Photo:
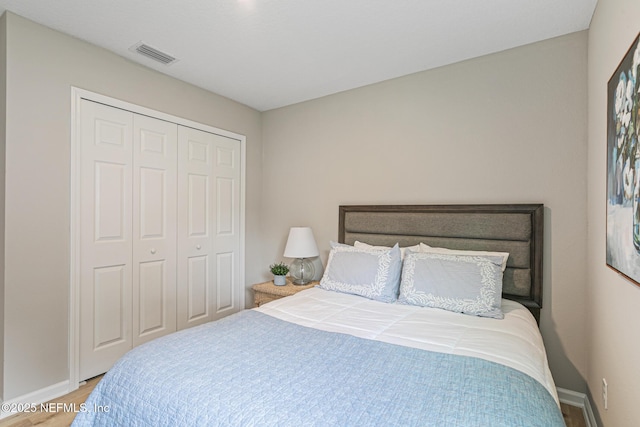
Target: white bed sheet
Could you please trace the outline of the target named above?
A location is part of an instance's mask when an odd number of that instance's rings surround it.
[[[544,345],[535,320],[529,311],[520,304],[509,300],[502,300],[502,309],[505,315],[504,319],[485,318],[450,312],[445,310],[379,302],[358,296],[324,290],[316,287],[263,305],[255,310],[285,321],[326,331],[349,334],[358,337],[427,350],[481,358],[508,366],[529,375],[544,385],[558,403],[557,391],[549,369]]]

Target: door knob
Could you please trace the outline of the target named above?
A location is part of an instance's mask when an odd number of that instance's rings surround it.
[[[150,250],[151,254],[155,254],[156,252],[156,250],[157,249],[153,248]]]

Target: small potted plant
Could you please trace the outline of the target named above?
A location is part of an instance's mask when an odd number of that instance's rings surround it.
[[[286,276],[289,271],[289,266],[281,262],[274,264],[270,265],[270,270],[274,277],[273,281],[275,285],[280,286],[286,285]]]

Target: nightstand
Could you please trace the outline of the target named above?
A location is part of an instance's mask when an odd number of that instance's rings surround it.
[[[307,285],[293,285],[288,277],[286,285],[280,286],[274,285],[273,281],[270,281],[253,285],[252,288],[254,292],[254,307],[258,307],[261,305],[274,300],[293,295],[300,291],[316,286],[320,282],[316,281],[311,282]]]

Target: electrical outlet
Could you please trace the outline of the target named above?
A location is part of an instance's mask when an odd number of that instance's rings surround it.
[[[608,384],[605,378],[602,378],[602,397],[605,411],[606,410],[608,409]]]

